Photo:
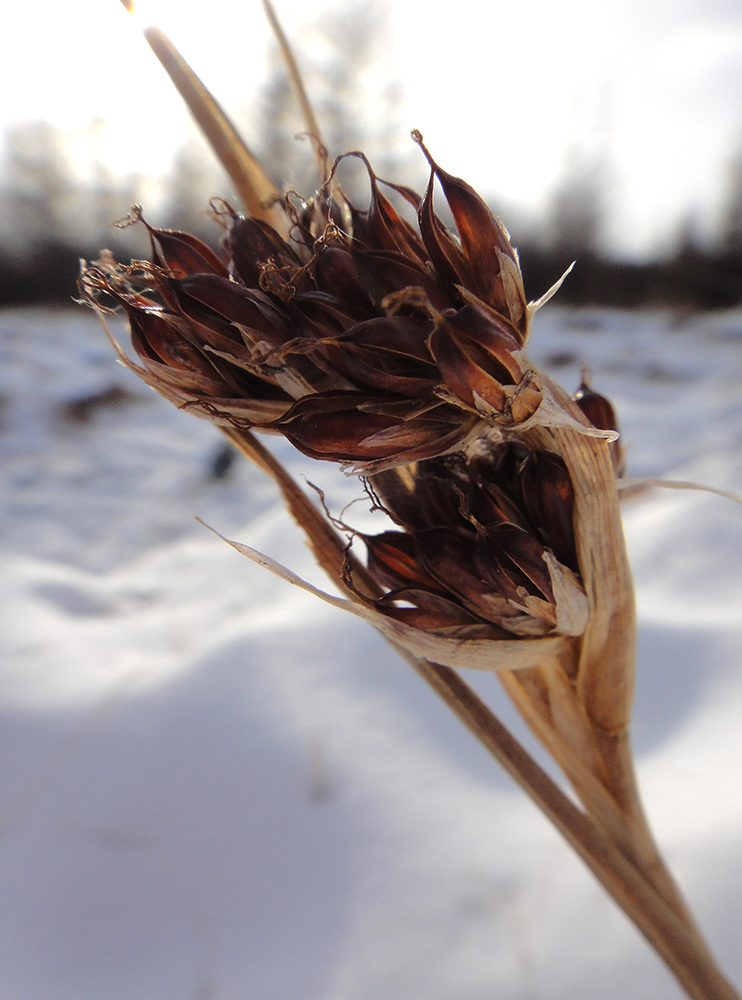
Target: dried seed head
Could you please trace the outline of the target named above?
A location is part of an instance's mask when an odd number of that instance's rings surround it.
[[[193,236],[152,227],[135,211],[151,236],[152,263],[122,267],[105,258],[84,270],[80,283],[84,297],[97,304],[112,300],[127,311],[140,366],[130,365],[143,379],[173,402],[221,425],[243,430],[253,427],[282,433],[307,455],[349,463],[368,471],[430,458],[462,447],[484,424],[513,429],[533,416],[543,400],[539,381],[521,354],[528,327],[519,263],[505,231],[473,189],[440,169],[423,146],[432,168],[430,184],[424,198],[398,185],[387,185],[418,211],[419,231],[403,218],[380,189],[381,183],[362,154],[372,188],[368,210],[359,210],[343,195],[334,179],[342,156],[313,201],[298,208],[288,199],[284,202],[285,232],[279,232],[263,219],[243,219],[222,203],[220,213],[227,230],[221,258]],[[433,181],[438,177],[457,224],[459,240],[449,233],[433,210]]]
[[[409,469],[383,471],[370,478],[369,485],[377,499],[401,530],[364,538],[369,554],[368,569],[380,585],[389,591],[375,604],[385,615],[451,638],[502,638],[581,634],[587,621],[587,599],[575,568],[577,561],[571,526],[574,500],[566,467],[557,456],[539,449],[514,462],[514,450],[508,443],[480,447],[477,458],[469,461],[461,454],[425,461]],[[483,470],[496,471],[494,479],[483,478]],[[557,557],[553,544],[554,539],[561,550]]]
[[[575,402],[530,365],[524,354],[530,316],[551,293],[527,307],[518,260],[507,233],[471,186],[440,168],[415,134],[431,166],[430,184],[422,197],[400,185],[385,184],[418,213],[415,227],[394,208],[363,154],[372,193],[368,208],[361,211],[344,196],[335,176],[344,157],[336,159],[325,184],[307,205],[287,199],[253,218],[242,218],[223,202],[214,208],[227,230],[220,256],[191,236],[150,227],[152,261],[120,267],[106,254],[80,276],[81,292],[94,306],[119,305],[128,313],[138,365],[119,355],[140,377],[176,404],[221,425],[232,438],[253,427],[282,434],[309,456],[340,461],[369,474],[372,487],[398,527],[367,541],[369,574],[384,593],[374,600],[359,593],[352,609],[414,654],[453,666],[511,670],[537,666],[556,656],[575,682],[587,714],[609,733],[625,725],[631,693],[633,606],[607,441],[616,422],[585,387]],[[436,178],[452,211],[458,235],[448,232],[432,207]]]

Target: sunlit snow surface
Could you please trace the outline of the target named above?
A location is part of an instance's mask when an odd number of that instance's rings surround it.
[[[2,610],[0,689],[0,991],[1,1000],[569,1000],[662,1000],[682,995],[662,965],[541,816],[385,643],[363,624],[263,573],[194,521],[194,516],[270,554],[321,585],[322,577],[263,476],[240,459],[222,478],[214,475],[222,439],[209,425],[172,409],[115,362],[109,345],[91,314],[66,311],[0,313],[0,518]],[[625,505],[625,522],[639,594],[640,658],[634,730],[642,788],[657,836],[725,970],[738,984],[742,977],[742,508],[711,495],[653,491]],[[572,390],[582,361],[618,407],[628,446],[630,475],[687,479],[742,492],[742,313],[699,317],[553,310],[538,315],[530,354]],[[322,486],[334,513],[360,493],[356,482],[299,457],[291,467]],[[523,733],[493,678],[476,676],[476,684],[518,733]],[[364,520],[358,503],[346,517]]]

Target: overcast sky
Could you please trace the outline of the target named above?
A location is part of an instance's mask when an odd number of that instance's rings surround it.
[[[480,0],[432,0],[423,8],[418,0],[393,0],[384,70],[403,87],[401,139],[411,127],[420,128],[439,161],[503,204],[536,217],[572,161],[601,162],[607,169],[614,208],[611,226],[612,246],[624,254],[645,254],[661,246],[691,214],[712,223],[718,219],[731,157],[742,148],[742,4],[728,0],[519,0],[482,4]],[[188,133],[188,121],[161,70],[118,0],[28,0],[7,2],[0,44],[0,124],[45,117],[92,143],[88,123],[98,117],[106,120],[95,132],[99,156],[117,172],[162,171]],[[160,23],[228,109],[248,108],[265,75],[270,36],[257,0],[140,0],[140,13]],[[324,1],[277,0],[277,8],[300,56],[318,42],[311,25],[363,6],[356,0],[337,0],[333,9]]]

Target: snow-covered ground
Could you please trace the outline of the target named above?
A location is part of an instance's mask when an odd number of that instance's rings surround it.
[[[194,516],[280,560],[319,584],[323,580],[264,477],[240,459],[224,472],[221,438],[211,426],[176,411],[118,365],[93,315],[81,311],[0,313],[0,544],[2,603],[0,686],[0,1000],[573,1000],[668,1000],[682,995],[662,965],[535,808],[370,628],[265,574],[195,522]],[[708,494],[654,491],[626,504],[625,522],[639,594],[640,658],[634,731],[643,793],[660,842],[727,974],[742,982],[742,508]],[[582,361],[617,406],[629,446],[629,473],[691,480],[742,491],[742,312],[699,317],[546,309],[537,319],[531,354],[572,390]],[[322,485],[335,512],[360,492],[352,479],[298,457],[291,467]],[[521,728],[492,676],[472,678],[520,736]]]

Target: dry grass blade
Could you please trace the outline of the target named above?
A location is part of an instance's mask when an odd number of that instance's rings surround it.
[[[704,492],[729,500],[742,506],[742,496],[736,493],[689,481],[671,480],[666,480],[649,477],[641,478],[623,478],[618,485],[621,492],[633,496],[642,493],[651,488],[661,488],[670,490]]]
[[[274,7],[270,0],[262,0],[266,16],[279,44],[290,82],[304,121],[306,130],[315,145],[319,182],[323,183],[327,176],[327,161],[328,151],[321,134],[320,128],[307,94],[296,60],[289,42],[283,30]]]
[[[154,25],[142,28],[142,33],[183,99],[236,188],[237,193],[249,215],[263,220],[275,226],[283,225],[282,217],[273,205],[280,199],[280,194],[258,162],[223,109],[165,34]],[[135,7],[134,0],[121,0],[132,15]]]

